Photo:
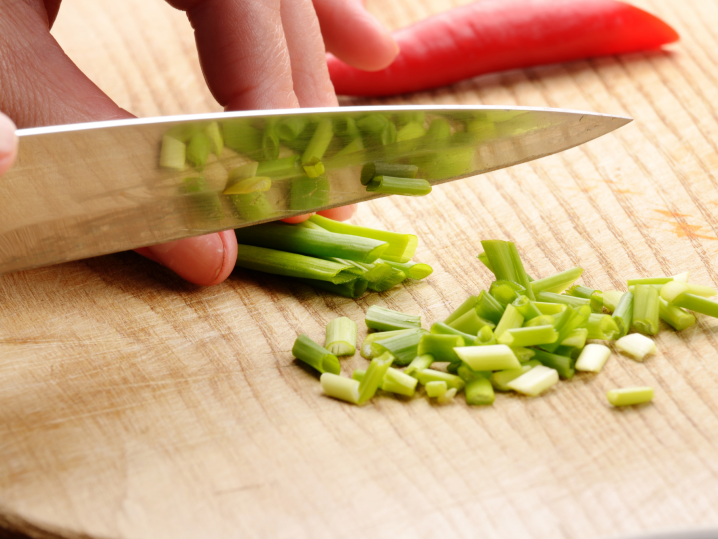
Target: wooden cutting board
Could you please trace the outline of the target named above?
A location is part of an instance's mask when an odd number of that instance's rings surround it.
[[[658,353],[642,365],[615,354],[599,376],[581,374],[537,399],[499,394],[493,407],[467,407],[461,398],[446,406],[381,397],[361,409],[323,397],[316,376],[294,363],[289,349],[300,331],[321,342],[326,322],[342,314],[360,322],[368,306],[379,305],[422,316],[425,326],[442,319],[468,295],[487,287],[491,277],[476,259],[482,238],[504,238],[518,243],[530,274],[542,276],[576,265],[585,267],[584,284],[603,289],[622,288],[625,277],[665,275],[690,270],[694,282],[718,286],[718,33],[718,2],[695,0],[644,0],[639,3],[677,27],[683,41],[666,51],[606,58],[487,76],[430,92],[373,101],[348,100],[344,103],[467,103],[562,107],[630,115],[636,122],[594,142],[549,158],[436,188],[430,197],[415,199],[393,197],[362,205],[353,222],[419,235],[417,259],[435,267],[431,277],[354,301],[326,294],[282,279],[239,270],[221,286],[198,289],[134,254],[123,253],[0,277],[0,505],[6,522],[28,521],[42,527],[101,537],[164,539],[248,537],[404,537],[589,538],[718,524],[718,321],[706,318],[680,334],[664,327],[657,340]],[[183,15],[158,0],[65,0],[54,33],[70,56],[120,105],[141,116],[219,110],[202,84],[190,28]],[[462,2],[447,0],[371,0],[368,7],[394,29]],[[610,408],[603,397],[607,388],[650,384],[656,391],[654,404],[621,410]],[[367,363],[359,356],[342,361],[346,373]]]

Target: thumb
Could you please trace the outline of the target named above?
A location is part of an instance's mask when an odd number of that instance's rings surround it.
[[[12,165],[16,156],[18,144],[15,132],[16,128],[13,122],[5,115],[0,112],[0,175],[4,174]]]

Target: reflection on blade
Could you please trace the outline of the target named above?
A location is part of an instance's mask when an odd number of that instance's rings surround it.
[[[545,109],[509,109],[466,107],[374,107],[240,113],[128,121],[20,131],[20,154],[15,168],[0,181],[4,210],[0,218],[0,273],[123,250],[251,224],[365,200],[387,193],[424,193],[434,184],[498,169],[570,148],[622,126],[630,120],[605,115]]]

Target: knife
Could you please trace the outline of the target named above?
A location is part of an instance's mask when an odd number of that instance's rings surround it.
[[[126,250],[321,210],[384,196],[367,190],[359,178],[377,166],[394,166],[388,170],[410,170],[433,185],[529,161],[580,145],[630,122],[630,118],[561,109],[475,106],[379,106],[237,112],[112,121],[17,130],[20,150],[14,167],[0,179],[0,200],[4,201],[0,221],[0,274]]]

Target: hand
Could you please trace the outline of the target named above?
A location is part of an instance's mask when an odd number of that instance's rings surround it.
[[[17,152],[17,138],[15,134],[15,126],[11,120],[5,115],[0,112],[0,176],[9,170],[13,163]]]
[[[363,8],[361,0],[299,0],[168,0],[171,5],[186,12],[194,30],[202,68],[210,90],[219,103],[227,110],[336,106],[337,102],[327,71],[321,28],[327,48],[348,63],[364,69],[381,69],[390,63],[398,51],[391,37]],[[81,72],[63,52],[49,32],[62,0],[27,0],[23,2],[0,0],[0,53],[4,66],[0,74],[0,110],[5,110],[20,127],[130,118],[131,114],[119,107]],[[237,244],[232,230],[137,250],[142,254],[166,266],[192,283],[204,285],[221,283],[231,272],[235,264]],[[341,208],[324,213],[333,218],[349,218],[353,209]],[[347,21],[351,21],[351,31],[347,31]]]

